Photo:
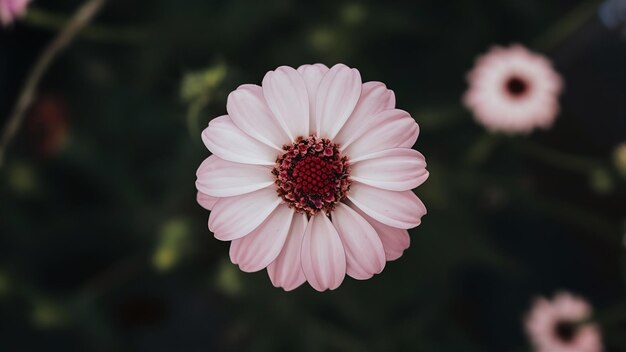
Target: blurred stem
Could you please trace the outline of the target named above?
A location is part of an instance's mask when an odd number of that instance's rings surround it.
[[[611,221],[604,217],[584,208],[570,202],[543,196],[534,190],[530,189],[514,179],[505,179],[486,173],[477,173],[475,174],[464,174],[460,177],[465,181],[470,181],[461,186],[469,191],[480,189],[485,189],[494,185],[511,191],[511,197],[516,200],[514,203],[534,212],[550,217],[585,230],[585,233],[612,245],[619,245],[622,240],[621,228],[620,224]]]
[[[202,95],[202,96],[194,100],[190,105],[188,109],[187,116],[187,125],[190,136],[194,142],[198,143],[198,137],[201,132],[198,126],[198,122],[202,111],[208,104],[210,101],[210,95]]]
[[[18,97],[17,102],[11,114],[8,118],[0,140],[0,168],[4,163],[4,155],[8,146],[18,131],[23,121],[25,115],[34,100],[37,88],[42,77],[59,54],[93,18],[105,4],[106,0],[89,0],[80,7],[65,27],[45,49],[27,76],[26,81]]]
[[[481,164],[487,160],[491,154],[499,144],[502,137],[496,134],[487,133],[483,135],[470,146],[467,153],[466,158],[467,163],[471,165],[476,165]]]
[[[570,171],[588,175],[593,171],[602,166],[601,163],[595,159],[568,154],[554,150],[548,148],[532,142],[532,141],[524,139],[516,139],[514,140],[510,140],[510,146],[516,151],[527,156],[555,167]]]
[[[79,37],[91,40],[97,41],[126,44],[139,42],[145,35],[139,30],[134,28],[109,28],[111,27],[96,24],[92,24],[86,26],[78,35]],[[72,18],[65,15],[52,13],[36,8],[30,8],[24,21],[29,24],[46,30],[57,31],[63,29]]]
[[[554,49],[568,38],[583,25],[596,15],[597,9],[601,2],[597,0],[591,0],[583,2],[571,11],[560,21],[550,28],[540,37],[532,43],[531,47],[535,48],[536,50],[546,52]]]
[[[419,123],[420,129],[424,131],[433,132],[446,129],[448,127],[457,125],[463,122],[470,121],[467,117],[467,110],[462,106],[455,102],[456,103],[451,103],[445,106],[435,107],[429,107],[418,109],[413,109],[413,116]]]
[[[517,192],[517,196],[533,209],[547,213],[560,219],[565,222],[578,226],[585,229],[591,234],[611,244],[619,244],[620,240],[619,227],[603,218],[585,209],[575,206],[568,202],[552,199],[527,192]]]
[[[621,302],[616,305],[602,311],[602,312],[597,314],[594,320],[595,321],[604,326],[608,326],[615,325],[626,322],[626,302]]]

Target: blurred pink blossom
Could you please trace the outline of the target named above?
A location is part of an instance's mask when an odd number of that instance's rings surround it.
[[[552,301],[543,298],[536,299],[532,308],[525,320],[526,331],[536,352],[602,352],[602,346],[600,330],[596,324],[589,322],[592,312],[592,307],[583,299],[566,292],[562,292],[555,295]]]
[[[198,203],[210,210],[209,228],[218,240],[231,241],[230,259],[244,271],[253,272],[266,268],[273,285],[291,291],[307,281],[317,291],[337,289],[347,275],[360,280],[368,279],[382,271],[386,261],[398,259],[411,242],[407,230],[418,226],[427,208],[411,190],[428,178],[424,156],[411,148],[418,138],[418,125],[408,113],[395,108],[395,94],[379,81],[362,83],[359,71],[340,64],[329,68],[321,64],[293,67],[282,66],[266,74],[261,86],[249,84],[241,86],[229,95],[227,105],[228,114],[212,120],[202,134],[203,142],[213,154],[200,165],[197,174]]]
[[[11,25],[16,18],[21,16],[25,14],[28,4],[31,0],[0,0],[0,22],[4,27]]]
[[[542,56],[531,52],[521,45],[514,45],[508,48],[494,47],[486,54],[478,58],[474,67],[467,77],[469,84],[469,88],[463,99],[464,103],[474,114],[477,121],[491,131],[496,132],[519,133],[527,133],[536,128],[548,129],[552,125],[559,111],[558,97],[562,89],[562,81],[560,77],[554,70],[549,60]]]

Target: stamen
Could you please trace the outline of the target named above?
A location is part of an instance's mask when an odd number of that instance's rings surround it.
[[[330,139],[320,139],[313,135],[307,138],[298,137],[294,143],[283,146],[284,153],[277,158],[276,165],[272,171],[276,178],[277,193],[286,203],[297,211],[313,215],[322,210],[329,214],[338,202],[345,198],[350,188],[351,182],[349,178],[350,169],[347,156],[341,155],[336,144],[331,143]]]

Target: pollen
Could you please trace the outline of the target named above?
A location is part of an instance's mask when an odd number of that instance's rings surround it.
[[[315,136],[311,136],[307,138],[299,137],[294,143],[283,146],[284,152],[277,158],[275,168],[271,171],[275,177],[278,195],[291,207],[297,211],[306,213],[311,216],[320,211],[331,212],[337,203],[346,197],[351,183],[349,176],[350,172],[348,157],[340,153],[337,145],[332,143],[329,139],[321,139]]]

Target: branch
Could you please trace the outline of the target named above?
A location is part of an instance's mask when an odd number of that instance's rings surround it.
[[[48,46],[30,71],[12,112],[8,119],[0,140],[0,169],[3,165],[4,157],[7,149],[22,124],[25,115],[33,101],[40,81],[52,63],[63,49],[74,39],[81,29],[85,27],[98,12],[107,0],[89,0],[77,10],[75,14],[66,26]]]

